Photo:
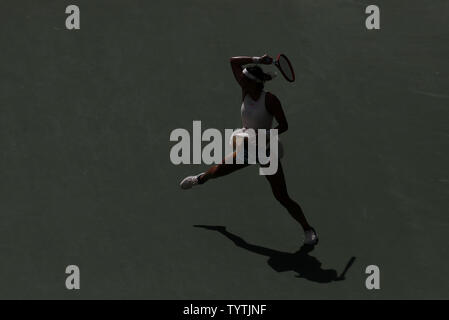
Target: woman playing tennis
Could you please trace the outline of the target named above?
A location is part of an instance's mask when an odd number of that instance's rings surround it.
[[[273,63],[273,59],[266,54],[261,57],[247,57],[243,56],[230,58],[230,62],[234,76],[242,89],[242,99],[241,114],[243,126],[243,131],[247,129],[264,129],[268,130],[272,128],[273,117],[275,118],[278,124],[277,128],[279,134],[286,132],[288,128],[288,124],[280,102],[276,96],[268,92],[264,91],[264,83],[273,79],[273,76],[262,69],[258,64],[263,64],[268,65]],[[274,197],[287,209],[290,214],[302,226],[305,236],[304,244],[314,245],[318,243],[318,236],[314,229],[308,223],[300,206],[288,194],[282,166],[279,160],[277,173],[265,176],[270,184]],[[248,162],[240,164],[236,161],[237,153],[233,152],[224,159],[221,164],[211,166],[207,171],[197,175],[187,177],[180,183],[181,189],[189,189],[194,186],[203,184],[212,179],[224,176],[248,166]],[[245,68],[244,66],[252,63],[253,65]],[[285,75],[281,67],[281,72]],[[228,161],[231,157],[233,161]]]

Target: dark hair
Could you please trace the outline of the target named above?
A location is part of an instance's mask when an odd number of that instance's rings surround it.
[[[264,82],[271,80],[272,80],[272,76],[264,72],[262,68],[261,67],[256,65],[257,66],[253,66],[247,67],[248,72],[250,73],[258,79]]]

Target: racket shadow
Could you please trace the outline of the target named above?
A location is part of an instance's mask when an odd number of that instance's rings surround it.
[[[242,238],[226,230],[225,226],[193,225],[196,227],[218,232],[233,242],[236,246],[257,254],[258,254],[268,257],[268,265],[277,272],[293,271],[297,273],[294,277],[303,278],[313,282],[322,283],[328,283],[334,281],[340,281],[345,280],[346,273],[355,261],[355,257],[351,257],[340,275],[338,275],[336,270],[332,269],[325,269],[321,268],[322,263],[315,257],[310,255],[310,253],[315,247],[311,245],[302,245],[298,251],[292,253],[284,252],[261,246],[251,244],[247,242]]]

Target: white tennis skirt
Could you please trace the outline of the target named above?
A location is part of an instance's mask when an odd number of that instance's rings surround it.
[[[256,135],[251,131],[249,131],[245,128],[241,128],[234,131],[231,136],[229,142],[231,146],[234,146],[234,138],[236,138],[236,143],[233,151],[237,151],[237,157],[246,164],[249,163],[249,151],[248,144],[255,144],[256,148],[252,148],[257,150]],[[282,143],[278,137],[278,146],[277,155],[278,159],[282,158],[284,154],[284,149]],[[266,148],[267,150],[267,156],[269,156],[271,151],[270,150],[270,146],[268,141]],[[259,163],[258,157],[254,156],[253,159],[256,159],[256,163]],[[241,148],[244,148],[243,152],[240,151]]]

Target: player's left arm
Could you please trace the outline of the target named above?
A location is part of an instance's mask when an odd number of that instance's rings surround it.
[[[267,91],[266,98],[266,107],[269,113],[273,115],[276,120],[278,124],[278,126],[273,129],[278,129],[278,134],[282,134],[282,133],[287,131],[288,129],[288,123],[281,104],[278,98],[274,95],[268,92]]]

